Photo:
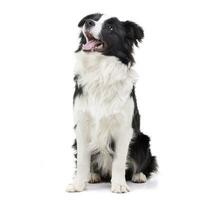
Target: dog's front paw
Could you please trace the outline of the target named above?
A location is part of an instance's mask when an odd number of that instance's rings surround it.
[[[125,183],[112,183],[111,187],[111,191],[114,193],[124,193],[129,192],[129,188],[127,184]]]
[[[65,191],[68,192],[80,192],[85,190],[86,188],[86,183],[84,182],[75,182],[77,181],[73,182],[73,183],[68,185]]]

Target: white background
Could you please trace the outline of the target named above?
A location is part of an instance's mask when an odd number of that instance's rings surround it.
[[[131,199],[173,199],[178,198],[199,199],[199,169],[200,123],[199,119],[200,111],[200,88],[200,23],[199,0],[189,0],[156,0],[148,1],[140,0],[136,1],[132,0],[115,1],[103,0],[62,1],[48,0],[20,1],[0,0],[0,7],[0,199],[5,200],[10,199],[49,200],[80,199],[80,197],[87,199],[101,198],[120,199],[124,198]],[[148,183],[139,185],[130,183],[131,192],[123,195],[111,194],[109,184],[90,185],[84,193],[69,194],[64,191],[65,187],[71,180],[74,169],[71,145],[74,138],[72,112],[72,98],[74,87],[73,78],[74,52],[78,44],[77,36],[79,31],[76,25],[82,17],[93,12],[100,12],[119,17],[122,20],[132,20],[143,26],[145,33],[145,38],[139,48],[135,52],[136,63],[135,68],[140,76],[137,86],[137,93],[140,112],[142,116],[142,130],[151,136],[152,152],[158,157],[159,167],[159,174],[154,176]]]

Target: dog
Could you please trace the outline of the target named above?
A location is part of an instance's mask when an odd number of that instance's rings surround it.
[[[150,144],[150,138],[141,132],[140,127],[140,117],[135,92],[135,84],[137,79],[137,75],[132,67],[135,62],[133,55],[133,50],[144,37],[143,29],[136,23],[129,21],[121,21],[115,17],[109,17],[103,14],[97,13],[85,16],[79,23],[78,26],[81,30],[79,47],[76,51],[76,63],[74,71],[75,90],[73,98],[74,110],[74,115],[76,139],[73,145],[75,150],[76,164],[76,170],[74,179],[72,183],[68,185],[66,191],[71,192],[79,192],[85,190],[88,182],[93,183],[111,181],[111,191],[115,193],[124,193],[129,191],[126,181],[132,181],[136,183],[143,183],[150,177],[152,173],[157,171],[157,166],[156,157],[151,155]]]

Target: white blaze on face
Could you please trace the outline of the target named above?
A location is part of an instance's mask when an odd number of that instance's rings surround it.
[[[95,22],[95,26],[94,26],[90,29],[90,33],[92,34],[95,39],[99,39],[99,36],[101,32],[102,28],[102,27],[104,23],[107,19],[111,18],[110,16],[106,15],[102,15],[100,19],[97,21],[93,21]],[[84,24],[83,29],[82,31],[84,35],[84,33],[86,29],[85,30],[85,26]]]

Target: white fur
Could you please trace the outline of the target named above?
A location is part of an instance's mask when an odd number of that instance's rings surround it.
[[[131,125],[134,108],[133,100],[129,97],[137,76],[133,69],[128,67],[120,62],[117,57],[109,56],[105,56],[97,52],[87,53],[82,51],[76,54],[77,63],[76,64],[74,73],[79,75],[78,84],[83,86],[83,95],[77,96],[74,105],[74,120],[77,125],[76,132],[78,152],[77,165],[77,174],[74,183],[70,186],[69,191],[76,191],[81,189],[85,190],[85,183],[89,181],[90,175],[90,158],[91,152],[100,151],[100,155],[98,158],[99,165],[103,168],[103,172],[112,174],[112,186],[111,190],[118,193],[125,192],[129,190],[125,180],[125,171],[128,148],[133,132]],[[114,138],[115,144],[115,151],[113,159],[110,154],[108,145],[111,137]],[[77,189],[76,185],[82,185]]]

